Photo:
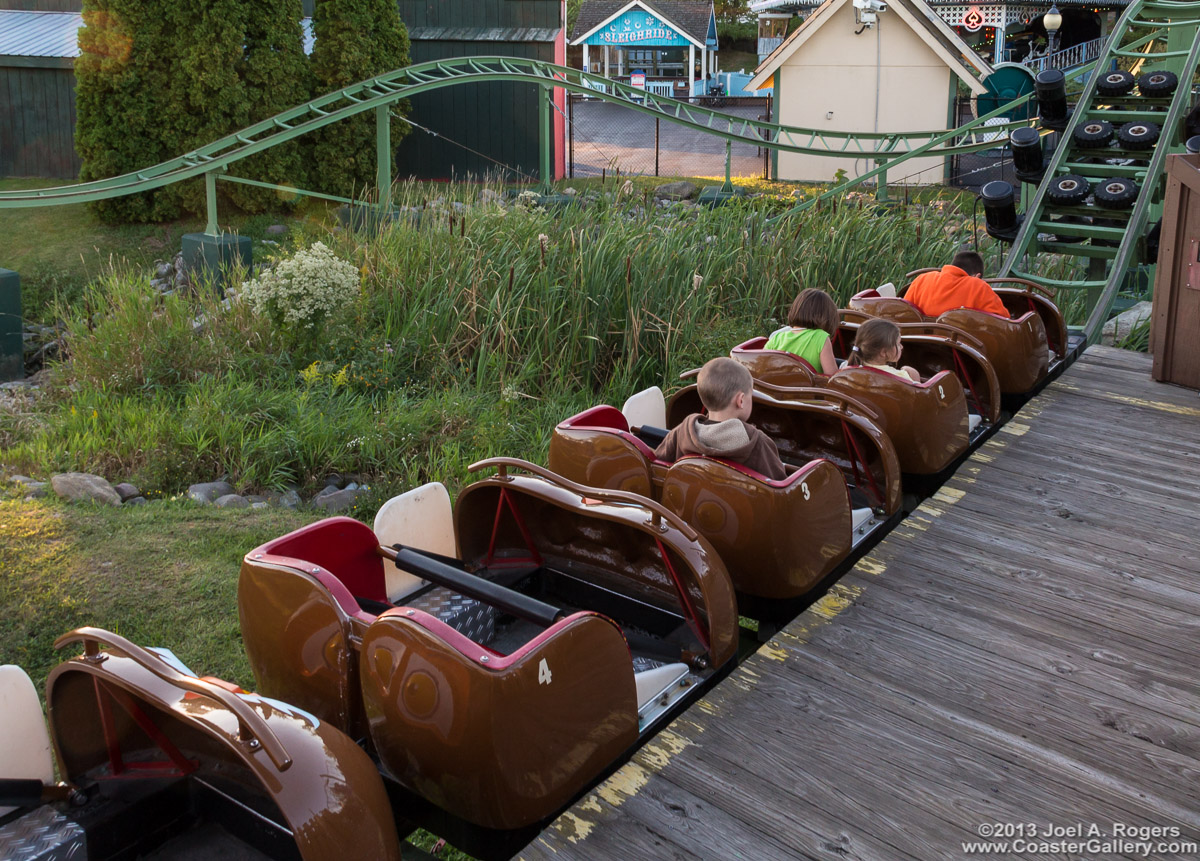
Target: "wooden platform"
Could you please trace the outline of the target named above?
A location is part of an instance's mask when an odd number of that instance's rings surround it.
[[[1150,357],[1094,347],[973,456],[948,484],[895,530],[828,594],[549,828],[520,855],[528,859],[947,859],[999,856],[962,847],[996,822],[1067,826],[1094,824],[1111,841],[1115,823],[1179,828],[1179,839],[1200,843],[1200,396],[1149,380]],[[1114,854],[1094,851],[1011,853],[1020,858],[1136,857],[1126,848]],[[1152,853],[1151,858],[1200,857],[1200,850]]]

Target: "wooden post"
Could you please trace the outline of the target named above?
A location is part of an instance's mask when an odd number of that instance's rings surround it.
[[[695,56],[695,46],[689,43],[688,58],[688,94],[689,98],[695,95],[695,72],[694,68]]]
[[[582,64],[584,72],[590,72],[589,65],[589,45],[585,42],[582,46]]]

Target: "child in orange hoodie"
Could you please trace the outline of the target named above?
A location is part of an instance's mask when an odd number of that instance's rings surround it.
[[[928,272],[918,276],[906,291],[903,298],[915,306],[928,317],[935,318],[946,311],[961,308],[970,308],[1005,317],[1011,316],[1001,299],[982,277],[983,267],[981,255],[973,251],[963,251],[955,255],[951,264],[936,272]]]

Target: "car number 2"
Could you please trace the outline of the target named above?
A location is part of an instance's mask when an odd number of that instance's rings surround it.
[[[539,664],[538,671],[538,683],[547,685],[551,684],[552,679],[552,675],[545,658],[542,658]]]

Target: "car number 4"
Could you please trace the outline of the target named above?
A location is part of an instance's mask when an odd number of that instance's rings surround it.
[[[543,658],[539,663],[538,672],[538,683],[547,685],[551,684],[552,679],[552,675],[547,663],[546,659]]]

